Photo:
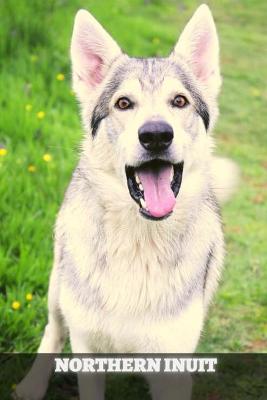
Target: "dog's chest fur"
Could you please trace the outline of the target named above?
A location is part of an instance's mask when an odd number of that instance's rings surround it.
[[[58,287],[59,295],[59,306],[69,329],[75,329],[95,343],[94,351],[189,351],[193,351],[201,331],[204,314],[203,298],[207,266],[211,249],[221,228],[219,218],[212,201],[207,196],[200,202],[198,198],[187,208],[181,200],[174,214],[165,221],[149,222],[139,217],[137,208],[127,196],[124,202],[123,194],[118,194],[117,201],[109,203],[106,198],[104,206],[94,190],[81,175],[74,175],[58,217],[56,229],[56,245],[58,257],[57,267],[60,280]]]
[[[79,197],[68,201],[63,213],[59,219],[59,225],[64,224],[59,230],[65,231],[60,235],[61,257],[60,265],[65,296],[71,296],[77,306],[89,312],[104,316],[111,313],[121,318],[138,317],[147,317],[152,320],[156,319],[177,317],[196,296],[201,296],[203,289],[205,270],[209,249],[210,234],[208,229],[203,229],[202,218],[206,223],[210,215],[203,209],[198,217],[198,225],[193,220],[181,227],[176,216],[166,221],[148,223],[140,218],[136,218],[136,210],[122,209],[117,211],[99,209],[95,199],[89,199],[79,193]]]
[[[106,279],[108,284],[105,288],[106,298],[111,309],[119,311],[120,315],[143,315],[148,314],[153,317],[167,317],[177,315],[190,299],[193,291],[199,289],[199,275],[202,270],[201,265],[197,265],[198,254],[192,250],[189,255],[186,248],[187,233],[180,234],[174,231],[172,224],[140,223],[129,214],[123,223],[121,214],[114,219],[114,215],[107,218],[105,223],[107,242],[107,272]],[[194,265],[194,276],[192,276],[192,269],[185,264],[190,264],[189,257]]]

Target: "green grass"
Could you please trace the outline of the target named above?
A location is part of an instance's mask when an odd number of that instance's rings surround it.
[[[82,7],[89,9],[112,34],[122,47],[132,55],[167,55],[183,26],[197,6],[197,1],[166,1],[118,0],[114,1],[38,0],[6,0],[1,2],[0,47],[0,61],[1,69],[0,92],[1,115],[0,122],[0,146],[7,148],[7,154],[0,157],[0,219],[1,223],[0,244],[0,351],[30,352],[37,349],[46,319],[47,286],[52,260],[53,227],[56,214],[77,159],[81,131],[77,105],[70,88],[69,44],[75,11]],[[242,172],[242,180],[239,191],[223,211],[228,254],[222,283],[210,312],[198,351],[232,352],[267,351],[267,254],[266,249],[267,189],[267,143],[266,128],[267,124],[266,47],[267,27],[266,22],[267,4],[264,0],[254,1],[223,0],[210,3],[220,34],[222,66],[224,81],[220,102],[221,115],[215,131],[219,153],[237,160]],[[11,303],[16,300],[22,304],[19,310],[13,310]],[[52,155],[52,161],[46,163],[42,156],[47,153]],[[65,81],[56,80],[57,73],[64,73]],[[45,117],[38,121],[37,114],[40,110],[45,112]],[[33,301],[26,301],[25,295],[33,292]],[[35,172],[27,171],[30,164],[37,168]],[[27,103],[32,105],[31,111],[24,110]]]

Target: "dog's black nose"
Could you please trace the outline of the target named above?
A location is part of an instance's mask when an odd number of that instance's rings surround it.
[[[142,125],[139,129],[138,133],[139,137],[139,140],[141,144],[146,150],[153,151],[157,152],[165,150],[171,145],[173,138],[173,130],[171,126],[167,123],[163,121],[149,121]]]

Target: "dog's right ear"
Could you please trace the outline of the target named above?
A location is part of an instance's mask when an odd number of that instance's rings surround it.
[[[93,90],[94,87],[101,83],[105,76],[107,71],[113,60],[122,54],[121,50],[114,40],[112,38],[95,19],[90,13],[85,10],[79,10],[75,18],[73,33],[71,43],[72,77],[73,81],[73,89],[81,101],[88,99]]]
[[[178,55],[182,56],[191,68],[194,74],[206,87],[213,95],[217,96],[221,85],[221,80],[219,64],[219,43],[215,23],[211,12],[209,8],[206,4],[202,4],[196,11],[193,16],[187,24],[180,37],[171,56],[175,57]]]

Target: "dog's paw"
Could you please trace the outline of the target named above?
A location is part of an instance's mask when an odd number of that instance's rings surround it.
[[[15,390],[12,395],[13,400],[41,400],[44,398],[47,388],[47,384],[44,382],[31,380],[31,379],[26,378],[16,386]]]

